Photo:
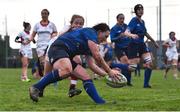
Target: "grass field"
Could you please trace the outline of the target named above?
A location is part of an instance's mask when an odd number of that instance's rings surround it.
[[[31,77],[32,81],[28,83],[22,82],[20,80],[20,75],[21,69],[0,69],[0,111],[35,111],[35,110],[39,111],[43,110],[50,111],[92,111],[92,110],[99,111],[139,111],[141,110],[146,111],[150,111],[154,110],[159,111],[180,111],[180,80],[175,80],[170,72],[167,80],[163,79],[162,75],[162,71],[157,70],[153,72],[153,75],[151,81],[152,85],[152,89],[146,89],[142,88],[143,84],[143,70],[140,77],[133,77],[133,87],[113,88],[108,87],[105,83],[105,79],[98,80],[94,80],[94,82],[100,95],[105,99],[109,101],[115,100],[118,103],[112,104],[96,105],[88,96],[85,91],[85,90],[78,96],[71,98],[67,97],[69,82],[69,80],[64,80],[58,83],[58,87],[56,90],[53,85],[49,85],[46,89],[44,97],[37,103],[32,102],[29,97],[28,88],[37,81]],[[80,80],[78,83],[78,88],[83,88]]]

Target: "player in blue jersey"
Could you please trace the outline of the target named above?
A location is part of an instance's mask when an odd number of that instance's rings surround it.
[[[125,17],[124,14],[121,13],[116,16],[117,21],[116,25],[114,25],[111,29],[110,35],[111,39],[111,41],[115,43],[115,47],[114,50],[117,57],[120,62],[124,64],[129,64],[128,55],[127,57],[128,52],[127,49],[128,51],[128,46],[131,40],[130,38],[125,36],[124,33],[127,27],[127,23],[126,25],[124,22]],[[124,74],[126,76],[127,80],[127,84],[128,86],[132,86],[131,81],[131,72],[129,71],[121,71],[123,75]]]
[[[59,33],[59,36],[65,34],[63,33],[69,32],[77,28],[82,28],[84,24],[84,18],[82,16],[75,14],[71,17],[70,25],[65,26]],[[78,80],[75,76],[71,75],[70,79],[71,79],[70,83],[71,82],[69,89],[68,96],[71,97],[76,96],[74,95],[79,95],[82,91],[81,89],[77,89],[76,87],[77,81]],[[44,70],[44,74],[48,74],[47,73],[52,71],[52,66],[49,62],[48,56],[48,52],[49,48],[50,47],[48,47],[45,59]],[[83,64],[82,63],[80,56],[80,55],[76,56],[75,56],[73,60],[77,63],[79,64]],[[58,38],[56,37],[57,38],[52,38],[49,43],[49,46]],[[42,96],[41,94],[40,96]]]
[[[136,64],[140,62],[140,58],[141,56],[144,60],[145,73],[144,74],[144,88],[151,88],[150,84],[149,83],[151,75],[152,69],[152,61],[151,56],[149,50],[146,46],[144,40],[144,36],[145,36],[154,43],[155,47],[159,48],[158,47],[158,45],[148,33],[146,29],[144,20],[141,18],[144,12],[143,6],[141,4],[137,4],[134,8],[134,11],[136,15],[136,17],[133,17],[129,23],[127,28],[125,32],[125,35],[132,38],[132,40],[130,44],[129,45],[128,50],[128,54],[130,61],[130,63],[132,63]]]
[[[53,70],[42,78],[39,82],[30,87],[29,90],[30,97],[32,100],[37,102],[39,97],[39,93],[45,89],[45,87],[51,83],[62,80],[70,76],[68,75],[72,73],[74,74],[74,75],[82,80],[84,88],[89,96],[93,99],[95,103],[99,104],[103,104],[107,102],[101,98],[98,94],[93,83],[85,69],[80,65],[76,63],[73,61],[73,57],[77,55],[85,55],[89,57],[89,60],[94,58],[96,62],[102,66],[102,67],[108,75],[118,81],[118,77],[119,71],[113,70],[109,67],[101,56],[99,52],[98,44],[98,40],[105,38],[109,36],[109,27],[105,23],[101,23],[97,25],[96,25],[92,28],[87,28],[77,29],[67,33],[61,36],[60,35],[51,46],[48,53],[50,63],[53,65]],[[93,58],[90,58],[91,55]]]

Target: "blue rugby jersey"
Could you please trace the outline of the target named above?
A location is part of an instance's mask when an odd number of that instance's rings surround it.
[[[118,24],[114,25],[111,29],[110,35],[111,39],[111,41],[115,43],[115,49],[118,48],[124,48],[128,46],[131,40],[130,38],[125,36],[121,37],[120,36],[121,33],[125,32],[126,28],[127,28],[127,24],[119,25]]]
[[[76,29],[72,31],[68,32],[63,35],[59,36],[56,40],[52,45],[54,46],[58,46],[60,42],[61,43],[62,42],[67,46],[69,55],[73,56],[78,55],[86,55],[91,53],[88,45],[88,40],[90,40],[96,43],[98,43],[97,34],[97,32],[92,28],[78,28],[80,29]]]
[[[136,39],[132,39],[132,42],[139,43],[140,42],[144,42],[144,36],[147,31],[145,26],[145,22],[144,21],[140,22],[137,17],[133,17],[135,18],[132,18],[128,25],[128,26],[129,31],[133,34],[136,34],[140,37]]]

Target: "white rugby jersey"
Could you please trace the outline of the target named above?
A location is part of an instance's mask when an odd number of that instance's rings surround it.
[[[27,41],[30,39],[30,34],[24,31],[23,31],[19,33],[18,36],[21,40],[22,42],[26,42]],[[21,44],[21,46],[20,50],[30,50],[31,48],[31,44],[30,43],[26,45]]]
[[[39,23],[37,23],[34,27],[33,31],[37,33],[38,36],[37,41],[37,47],[40,46],[42,46],[47,47],[49,42],[51,38],[51,34],[54,32],[57,32],[57,29],[54,23],[50,22],[48,22],[50,23],[46,26],[41,25],[40,21]]]
[[[171,46],[167,48],[167,52],[177,52],[177,49],[176,46],[177,48],[176,43],[178,41],[174,40],[174,41],[170,39],[167,39],[165,42],[169,44]]]

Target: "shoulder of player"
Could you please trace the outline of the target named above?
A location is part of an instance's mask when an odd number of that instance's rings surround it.
[[[92,32],[96,33],[95,29],[88,27],[84,28],[79,29],[83,32]]]

